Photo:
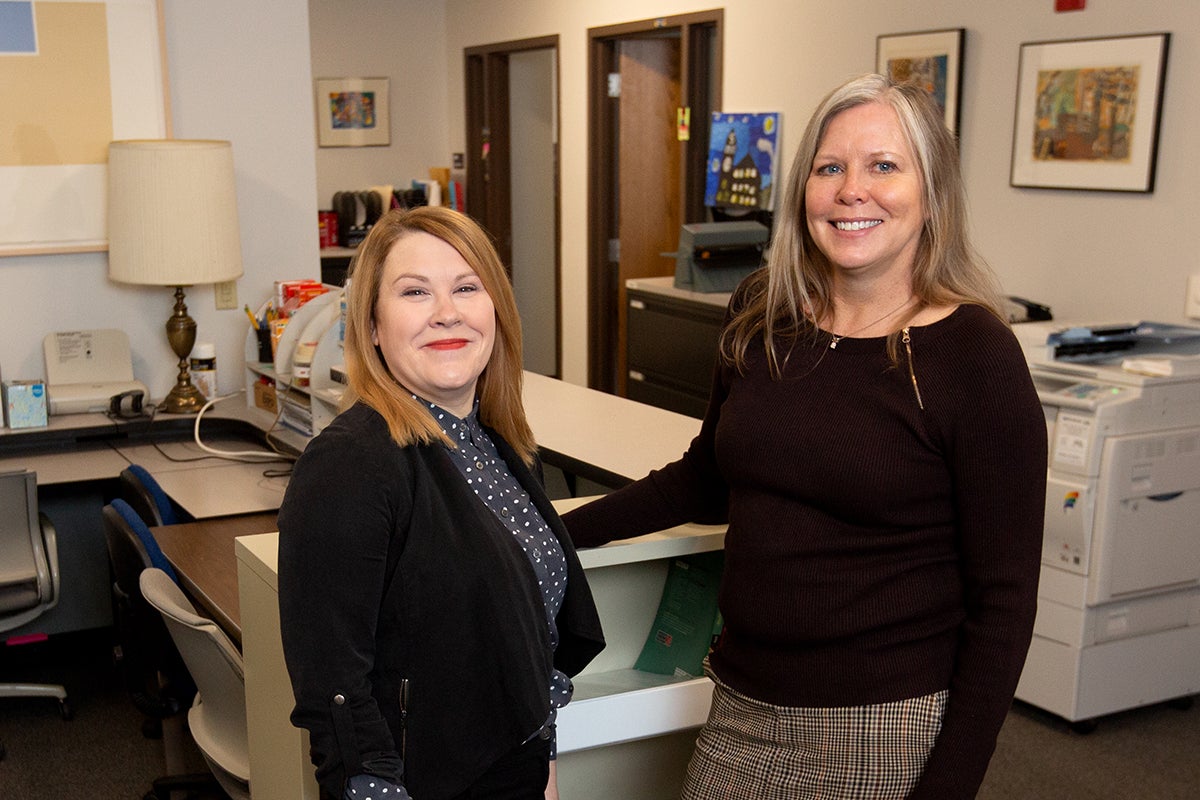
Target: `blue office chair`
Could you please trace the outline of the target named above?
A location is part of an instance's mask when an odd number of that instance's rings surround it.
[[[139,515],[146,525],[152,527],[175,524],[184,521],[170,499],[150,473],[142,466],[134,464],[123,470],[119,476],[121,498]]]
[[[175,574],[146,523],[129,504],[118,498],[102,508],[102,516],[113,579],[112,592],[118,646],[116,650],[118,664],[133,705],[146,717],[142,727],[146,738],[163,737],[163,721],[186,712],[196,694],[196,687],[158,611],[145,600],[139,586],[140,575],[147,569],[158,568],[175,580]],[[217,783],[209,773],[165,775],[154,780],[152,791],[146,797],[168,799],[173,790],[212,789]]]
[[[13,630],[30,622],[56,605],[60,595],[60,580],[55,529],[49,518],[38,510],[35,473],[28,471],[0,472],[0,631]],[[52,697],[58,700],[62,717],[69,720],[73,713],[62,685],[23,683],[0,683],[0,697]],[[0,758],[4,757],[4,747],[0,743]]]

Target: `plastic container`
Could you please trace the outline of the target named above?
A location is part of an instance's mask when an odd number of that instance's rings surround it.
[[[191,381],[208,401],[217,396],[217,369],[214,343],[206,342],[200,342],[195,345],[189,358]]]
[[[296,347],[293,360],[293,369],[292,373],[293,385],[299,387],[309,387],[311,379],[311,365],[317,347],[317,342],[299,342]]]

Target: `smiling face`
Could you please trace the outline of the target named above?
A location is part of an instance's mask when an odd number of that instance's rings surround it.
[[[424,231],[403,234],[392,246],[384,262],[370,341],[379,347],[389,371],[407,390],[463,418],[470,412],[474,401],[477,381],[491,357],[496,331],[494,303],[477,275],[453,246]]]
[[[922,197],[923,187],[915,156],[903,133],[896,112],[886,104],[876,102],[856,106],[839,113],[829,121],[805,185],[806,225],[817,246],[836,268],[861,273],[889,274],[896,270],[911,274],[925,219]]]

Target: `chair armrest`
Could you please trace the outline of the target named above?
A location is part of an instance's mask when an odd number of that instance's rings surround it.
[[[50,596],[43,608],[47,610],[56,606],[60,595],[60,578],[57,548],[57,536],[55,526],[44,512],[38,511],[44,551],[50,574]]]

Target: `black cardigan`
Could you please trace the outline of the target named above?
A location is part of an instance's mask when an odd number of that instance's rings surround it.
[[[339,799],[345,779],[365,771],[403,783],[414,797],[429,800],[454,796],[543,724],[549,710],[549,677],[553,666],[574,676],[604,647],[599,619],[575,550],[541,483],[495,431],[487,432],[561,543],[568,565],[568,589],[557,620],[561,642],[552,654],[542,596],[529,563],[519,545],[465,483],[442,445],[398,447],[391,439],[384,419],[361,402],[336,418],[307,448],[297,463],[280,512],[279,583],[282,641],[296,699],[292,721],[309,730],[318,782]],[[408,699],[402,720],[400,697],[402,681],[407,681]],[[403,749],[403,775],[395,774],[395,757]]]

